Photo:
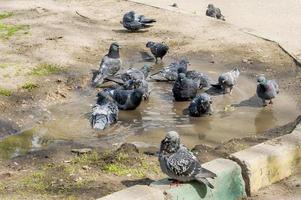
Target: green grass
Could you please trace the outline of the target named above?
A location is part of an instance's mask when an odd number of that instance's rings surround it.
[[[0,96],[11,96],[12,94],[12,92],[10,90],[0,87]]]
[[[55,64],[42,63],[40,64],[30,72],[30,75],[41,76],[45,76],[53,74],[56,74],[62,72],[63,70],[60,66]]]
[[[0,63],[0,68],[3,69],[7,68],[9,65],[5,63]]]
[[[24,89],[30,92],[39,87],[39,85],[34,83],[25,83],[22,87],[22,89]]]
[[[0,20],[3,19],[7,18],[13,15],[13,13],[11,12],[0,12]]]
[[[26,25],[10,25],[2,23],[0,23],[0,38],[8,38],[12,36],[17,32],[21,30],[26,30],[30,27]]]

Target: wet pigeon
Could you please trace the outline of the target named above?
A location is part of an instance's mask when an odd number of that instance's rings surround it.
[[[212,102],[211,98],[208,94],[204,93],[202,93],[202,94],[194,98],[191,102],[188,108],[184,110],[184,114],[188,114],[193,117],[199,117],[203,115],[210,115],[213,113],[212,106]]]
[[[197,180],[199,182],[203,183],[209,187],[213,189],[214,187],[206,178],[211,178],[213,179],[218,176],[214,173],[202,167],[198,159],[194,156],[192,152],[188,150],[185,146],[180,143],[180,138],[177,132],[171,131],[167,133],[165,138],[161,141],[159,157],[159,161],[162,172],[169,176],[171,178],[177,181],[184,182],[188,182],[193,180]]]
[[[216,88],[221,89],[226,93],[228,92],[228,88],[231,95],[233,87],[237,84],[237,80],[240,74],[238,68],[234,68],[234,69],[228,72],[221,74],[218,79],[218,84],[212,84],[212,86]]]
[[[257,88],[257,96],[262,99],[264,107],[265,105],[266,107],[266,100],[268,100],[270,101],[269,104],[273,104],[273,103],[272,99],[276,97],[276,96],[279,92],[279,87],[275,80],[268,80],[262,75],[260,75],[257,80],[258,83]]]
[[[137,108],[140,104],[142,100],[144,93],[144,89],[142,88],[138,88],[136,89],[114,89],[116,90],[107,89],[106,92],[107,90],[114,101],[115,101],[117,105],[120,110],[133,110]]]
[[[209,76],[203,73],[195,71],[196,70],[190,70],[192,71],[187,71],[186,74],[187,78],[189,78],[193,80],[198,83],[200,89],[205,88],[210,86],[210,84],[211,80],[210,80]]]
[[[123,21],[119,23],[123,24],[123,27],[127,29],[127,30],[134,31],[139,31],[137,30],[148,28],[152,26],[151,24],[157,21],[154,19],[148,19],[143,15],[139,15],[133,11],[132,11],[125,13],[123,17]]]
[[[158,60],[159,57],[162,60],[164,56],[165,56],[169,49],[169,48],[166,44],[162,43],[157,43],[153,42],[149,41],[151,42],[147,42],[146,47],[149,48],[150,48],[151,52],[154,56],[156,60],[156,64]]]
[[[125,73],[121,74],[121,78],[123,81],[127,81],[131,79],[134,80],[145,80],[148,76],[149,71],[150,73],[150,66],[146,65],[145,65],[140,69],[133,69],[135,68],[128,69]]]
[[[150,78],[154,80],[161,81],[173,81],[177,80],[179,72],[180,73],[186,73],[189,62],[187,59],[182,59],[178,62],[180,63],[172,63],[168,66],[164,68],[158,72],[151,75]]]
[[[99,94],[98,92],[98,97],[97,102],[95,106],[93,106],[92,111],[91,124],[92,128],[96,129],[100,129],[102,130],[106,128],[108,126],[117,122],[118,118],[118,111],[119,113],[118,107],[113,101],[109,99],[108,94],[105,92],[100,92]]]
[[[121,66],[121,61],[119,53],[119,49],[120,49],[119,45],[116,43],[112,43],[110,46],[109,53],[102,58],[98,72],[93,81],[93,85],[99,85],[103,83],[106,78],[114,75],[120,70]]]
[[[213,4],[209,4],[207,8],[206,13],[207,16],[219,19],[225,21],[225,18],[221,13],[220,9],[215,7]]]
[[[187,78],[185,74],[184,73],[180,73],[178,77],[173,86],[172,93],[173,91],[173,95],[176,101],[187,101],[196,97],[198,88],[198,84],[191,79]]]

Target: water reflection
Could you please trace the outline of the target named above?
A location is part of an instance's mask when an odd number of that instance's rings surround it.
[[[274,111],[271,107],[267,107],[262,109],[261,110],[256,116],[254,120],[255,127],[256,129],[256,133],[261,133],[276,125],[278,120],[277,119],[274,113]]]

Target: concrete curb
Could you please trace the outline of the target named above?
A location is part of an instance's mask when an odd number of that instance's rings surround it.
[[[245,150],[233,154],[229,157],[236,162],[241,166],[243,172],[243,176],[246,184],[246,191],[249,197],[255,193],[261,188],[268,186],[289,176],[301,171],[301,126],[299,125],[291,134],[285,135],[268,141],[254,146]]]

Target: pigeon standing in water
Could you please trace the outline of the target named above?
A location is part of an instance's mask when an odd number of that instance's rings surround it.
[[[266,100],[268,100],[270,101],[269,104],[273,104],[273,103],[272,99],[276,97],[276,96],[279,92],[279,87],[275,80],[268,80],[262,75],[260,75],[257,80],[258,83],[257,88],[257,96],[262,99],[263,103],[263,106],[266,106]]]
[[[120,46],[116,43],[112,43],[110,46],[110,48],[108,54],[103,57],[101,62],[100,65],[98,72],[93,81],[93,84],[94,86],[102,84],[106,78],[110,77],[114,75],[120,70],[121,66],[121,61],[119,53]]]
[[[184,73],[180,73],[178,77],[173,86],[172,93],[173,91],[173,95],[176,101],[187,101],[196,97],[197,92],[199,85],[191,79],[187,78],[185,74]]]
[[[214,173],[202,167],[198,159],[194,156],[192,152],[188,150],[185,146],[180,143],[180,138],[177,132],[171,131],[167,133],[165,138],[161,141],[159,157],[159,161],[162,172],[169,176],[171,178],[177,181],[184,182],[188,182],[193,180],[197,180],[199,182],[203,183],[209,187],[213,189],[214,187],[206,178],[211,178],[213,179],[218,176]]]
[[[240,74],[238,68],[234,68],[234,69],[228,72],[221,74],[218,79],[218,84],[212,84],[212,86],[216,88],[221,89],[223,90],[224,94],[228,92],[228,88],[229,89],[229,93],[232,94],[232,90],[235,85],[237,84],[237,80]]]
[[[204,93],[194,98],[187,109],[184,110],[185,114],[187,113],[188,114],[193,117],[199,117],[203,115],[210,115],[213,113],[212,106],[212,102],[211,98],[208,94]]]
[[[149,77],[154,80],[161,81],[174,81],[178,78],[178,74],[181,73],[185,73],[187,72],[187,68],[189,64],[189,61],[185,59],[181,59],[179,63],[172,63],[168,66],[164,68],[158,72],[154,74],[153,74]]]
[[[210,84],[211,80],[210,80],[209,76],[203,73],[192,70],[188,71],[186,73],[187,78],[189,78],[193,80],[198,84],[200,89],[205,88],[210,86]]]
[[[151,42],[147,42],[146,47],[149,48],[150,48],[151,52],[154,56],[156,60],[156,64],[158,60],[159,57],[162,60],[164,56],[165,56],[169,49],[169,48],[166,44],[162,43],[157,43],[153,42],[149,41]]]
[[[225,21],[225,17],[221,14],[221,10],[220,9],[215,7],[213,4],[209,4],[207,8],[206,13],[207,16],[219,19]]]
[[[92,111],[91,124],[92,128],[97,129],[103,130],[104,129],[108,126],[117,122],[118,118],[118,111],[119,113],[118,107],[113,101],[109,99],[108,94],[105,92],[100,92],[99,94],[98,92],[98,97],[97,102],[95,106],[93,106]]]
[[[123,17],[123,21],[120,23],[123,24],[123,27],[130,31],[137,31],[141,29],[145,29],[150,27],[152,26],[151,24],[157,21],[154,19],[149,19],[147,18],[143,15],[139,15],[133,11],[132,11],[125,13]]]

